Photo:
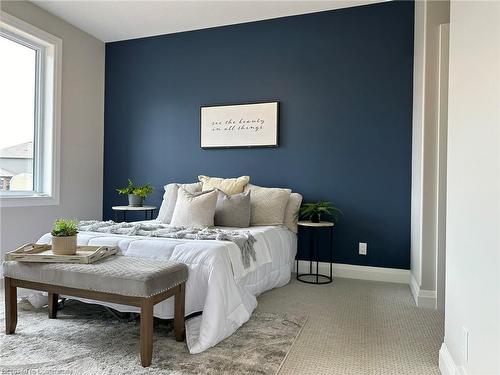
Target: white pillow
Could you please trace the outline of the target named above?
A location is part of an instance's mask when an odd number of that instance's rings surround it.
[[[218,195],[218,191],[214,190],[196,193],[193,194],[181,187],[178,190],[177,200],[171,222],[171,226],[186,227],[210,227],[214,225],[214,216]]]
[[[291,192],[285,211],[284,220],[284,225],[290,230],[295,233],[299,232],[298,231],[297,223],[298,219],[296,215],[297,212],[300,208],[302,200],[302,196],[300,194]]]
[[[202,182],[203,186],[202,190],[210,190],[215,188],[220,190],[224,192],[225,194],[230,195],[242,193],[245,186],[249,183],[250,177],[248,176],[243,176],[236,178],[228,178],[210,177],[202,175],[198,176],[199,182]]]
[[[251,226],[260,225],[282,225],[284,222],[285,211],[291,193],[290,189],[260,187],[249,184],[245,188],[245,192],[249,190],[251,191],[251,217],[250,224]]]
[[[168,225],[171,221],[174,210],[176,204],[178,192],[179,187],[183,187],[187,191],[192,193],[201,192],[202,188],[201,182],[196,182],[198,183],[182,184],[172,183],[164,186],[165,192],[163,196],[163,200],[158,214],[157,219]]]

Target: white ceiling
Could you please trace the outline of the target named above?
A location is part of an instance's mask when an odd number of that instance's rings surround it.
[[[34,0],[33,3],[103,41],[107,42],[151,36],[212,27],[314,12],[329,10],[381,2],[381,0],[350,0],[298,1],[263,1],[259,0],[249,1],[149,1],[124,1],[120,0],[106,1],[68,1]]]

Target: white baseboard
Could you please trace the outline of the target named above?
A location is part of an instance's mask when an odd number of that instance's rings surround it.
[[[333,263],[333,273],[334,277],[366,280],[387,282],[409,284],[410,270],[378,267],[365,266],[351,265],[347,264]],[[326,275],[329,275],[330,266],[329,263],[323,262],[319,262],[319,272]],[[306,273],[309,269],[309,261],[299,261],[299,266],[301,273]],[[313,272],[316,272],[316,263],[313,261]]]
[[[428,290],[421,289],[414,276],[410,273],[409,283],[412,294],[416,304],[418,307],[425,308],[436,309],[437,299],[437,295],[436,291]]]
[[[439,355],[439,368],[442,375],[467,375],[465,368],[456,364],[448,349],[446,344],[444,342],[440,348]]]

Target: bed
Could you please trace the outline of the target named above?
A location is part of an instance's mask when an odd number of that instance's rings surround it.
[[[255,247],[256,259],[247,267],[243,266],[239,247],[234,242],[211,240],[194,240],[132,236],[92,232],[79,232],[78,237],[78,245],[100,245],[117,246],[123,255],[162,259],[168,259],[185,263],[189,269],[189,276],[186,286],[186,316],[198,312],[202,314],[186,320],[186,340],[189,351],[193,354],[203,352],[231,335],[249,319],[257,304],[256,297],[265,291],[285,285],[289,282],[297,247],[296,234],[284,226],[253,226],[246,228],[222,228],[240,231],[248,231],[256,238]],[[173,318],[173,300],[168,300],[155,305],[154,316],[166,319]],[[81,300],[106,306],[122,312],[139,312],[135,307],[95,301]],[[39,239],[38,243],[50,243],[52,235],[46,234]],[[157,221],[153,220],[143,223],[153,223]]]

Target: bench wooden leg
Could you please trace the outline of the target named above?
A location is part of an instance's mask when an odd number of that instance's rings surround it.
[[[152,299],[148,298],[144,298],[141,303],[140,328],[140,351],[141,363],[144,368],[150,366],[152,360],[153,338],[153,303]]]
[[[17,289],[12,283],[12,279],[9,277],[5,277],[5,314],[6,334],[14,334],[17,324]]]
[[[50,319],[55,319],[57,316],[58,303],[58,299],[59,295],[54,293],[49,292],[48,295],[48,315]]]
[[[184,341],[185,337],[185,282],[179,285],[178,291],[174,295],[175,304],[174,317],[174,329],[175,337],[176,341]]]

